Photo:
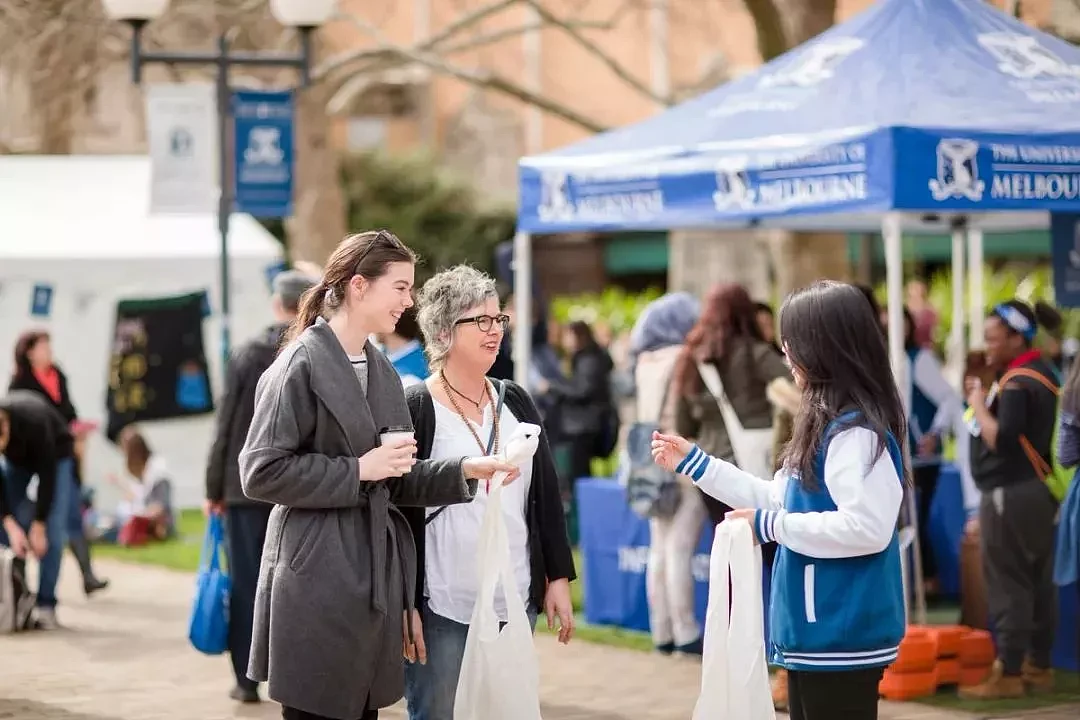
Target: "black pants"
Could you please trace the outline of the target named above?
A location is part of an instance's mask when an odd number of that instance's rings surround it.
[[[247,677],[254,613],[255,599],[263,546],[271,507],[263,505],[234,505],[227,508],[226,526],[228,538],[229,566],[231,581],[230,597],[229,650],[237,686],[254,689],[258,685]]]
[[[990,622],[996,631],[998,652],[1007,675],[1019,675],[1025,656],[1029,656],[1038,668],[1050,667],[1057,617],[1057,589],[1053,582],[1056,501],[1042,480],[1033,479],[983,493],[979,513],[983,569],[986,582]]]
[[[878,716],[878,686],[883,674],[883,668],[871,668],[861,670],[822,672],[793,671],[788,674],[789,714],[790,720],[875,720]]]
[[[912,472],[918,500],[917,516],[921,560],[923,577],[929,579],[937,577],[937,568],[929,532],[929,516],[941,469],[940,464],[932,464],[913,468]]]
[[[596,443],[596,433],[584,433],[570,437],[568,441],[570,452],[568,474],[564,490],[572,493],[577,480],[591,475],[591,463]]]
[[[283,720],[339,720],[341,719],[329,718],[309,713],[293,708],[282,706],[282,716]],[[361,717],[356,720],[377,720],[378,716],[378,710],[369,710]]]

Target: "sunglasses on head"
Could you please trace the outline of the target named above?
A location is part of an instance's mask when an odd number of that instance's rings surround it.
[[[505,314],[493,315],[480,315],[462,318],[455,322],[455,326],[471,323],[475,324],[480,331],[485,333],[490,332],[495,323],[499,323],[503,332],[508,329],[510,317]]]
[[[383,242],[388,243],[393,243],[393,239],[389,232],[380,229],[369,242],[367,246],[360,255],[356,263],[353,275],[361,275],[360,269],[363,261],[375,246]]]

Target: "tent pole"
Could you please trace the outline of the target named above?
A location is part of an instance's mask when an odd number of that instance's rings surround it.
[[[957,219],[953,227],[951,252],[952,270],[952,323],[949,342],[950,346],[949,350],[962,375],[965,362],[965,355],[964,286],[965,276],[964,271],[965,261],[967,217]]]
[[[882,235],[885,246],[887,288],[888,340],[890,358],[897,384],[900,388],[909,382],[904,344],[903,275],[902,215],[891,211],[882,220]],[[919,521],[913,488],[908,488],[905,494],[908,523],[914,532],[911,547],[912,566],[911,575],[913,580],[916,606],[915,620],[919,624],[926,624],[925,592],[918,534]],[[905,442],[905,465],[910,468],[910,443]],[[909,596],[905,590],[905,609],[907,617],[911,617]]]
[[[529,360],[531,355],[532,297],[531,237],[529,233],[518,231],[515,235],[513,248],[514,312],[516,316],[515,331],[512,338],[515,382],[523,387],[527,387]]]
[[[887,294],[888,332],[888,346],[891,363],[898,385],[907,381],[904,345],[904,324],[902,287],[903,279],[902,232],[902,221],[899,213],[891,212],[886,214],[882,222],[882,235],[885,247]]]
[[[983,323],[985,319],[985,308],[983,275],[984,263],[983,231],[979,228],[967,227],[967,245],[969,269],[969,307],[970,311],[969,326],[969,347],[973,349],[980,349],[984,348],[983,335]]]

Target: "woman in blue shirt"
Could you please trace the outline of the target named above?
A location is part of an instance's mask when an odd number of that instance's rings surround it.
[[[906,627],[897,526],[904,495],[910,483],[901,448],[907,433],[905,413],[890,367],[887,349],[873,312],[860,290],[847,284],[824,281],[790,295],[781,312],[781,341],[803,399],[793,433],[773,482],[754,477],[731,464],[709,456],[680,436],[654,434],[653,453],[658,464],[690,477],[704,492],[737,509],[728,515],[749,520],[759,543],[775,541],[781,546],[774,566],[770,608],[769,661],[789,670],[789,712],[792,720],[872,720],[877,718],[878,687],[884,668],[895,660]]]

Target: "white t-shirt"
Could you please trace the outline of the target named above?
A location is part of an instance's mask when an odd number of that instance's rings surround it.
[[[479,589],[477,552],[479,534],[488,498],[484,483],[480,483],[477,494],[471,502],[449,506],[426,527],[425,576],[425,595],[432,611],[441,616],[462,624],[470,624]],[[526,516],[526,504],[532,477],[532,459],[520,466],[521,476],[503,490],[502,503],[510,546],[510,559],[521,597],[527,603],[531,577]],[[454,410],[434,400],[436,422],[431,454],[433,460],[479,455],[481,450],[462,417]],[[505,404],[500,415],[500,440],[510,438],[519,423]],[[485,447],[491,434],[493,408],[489,405],[485,408],[482,426],[472,423]],[[501,583],[496,589],[494,605],[500,621],[508,618]],[[427,514],[434,513],[438,508],[429,508]]]

